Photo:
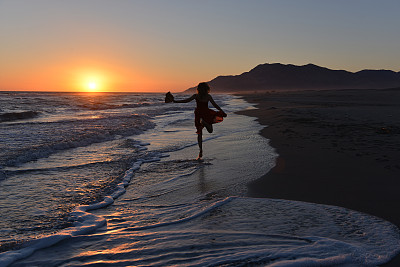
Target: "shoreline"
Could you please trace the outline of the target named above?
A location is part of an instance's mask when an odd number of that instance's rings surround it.
[[[398,161],[400,157],[400,112],[398,103],[400,103],[400,90],[338,90],[336,91],[313,91],[265,93],[241,95],[246,101],[256,104],[257,109],[242,111],[238,114],[256,117],[260,124],[266,126],[259,134],[270,140],[270,144],[279,155],[274,168],[257,180],[248,184],[248,196],[259,198],[272,198],[294,200],[338,206],[362,212],[384,219],[400,227],[400,195],[398,191],[400,168]],[[400,266],[400,255],[399,255],[383,266]]]

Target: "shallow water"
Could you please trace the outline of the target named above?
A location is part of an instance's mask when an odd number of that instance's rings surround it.
[[[26,218],[26,228],[31,225],[48,226],[50,229],[28,230],[30,234],[41,234],[44,238],[29,242],[21,249],[0,254],[0,263],[16,266],[68,266],[117,265],[157,266],[180,265],[199,266],[218,265],[323,266],[352,264],[359,265],[377,265],[388,261],[399,249],[400,240],[398,229],[386,221],[344,208],[283,200],[245,198],[246,184],[258,178],[272,168],[276,154],[265,139],[257,133],[263,128],[252,118],[231,113],[251,106],[238,98],[225,96],[217,99],[229,115],[223,123],[215,125],[213,135],[205,134],[204,150],[205,156],[203,161],[195,161],[198,151],[193,123],[193,111],[190,105],[177,106],[157,104],[139,107],[147,111],[143,116],[135,115],[145,120],[143,132],[127,133],[123,126],[118,131],[118,135],[91,143],[55,150],[48,156],[2,167],[7,177],[1,182],[3,208],[7,207],[15,213],[13,218],[2,219],[1,223],[10,227],[9,232],[3,235],[10,238],[14,230],[11,225],[21,218]],[[107,113],[111,121],[116,112],[121,117],[121,111],[107,108],[115,105],[115,99],[110,103],[102,104],[101,114]],[[28,201],[24,197],[27,193],[32,196],[38,194],[36,202]],[[99,109],[89,109],[96,114],[87,114],[83,117],[99,115]],[[124,114],[132,114],[137,110],[124,110]],[[58,217],[57,207],[65,208]],[[29,185],[22,182],[29,177]],[[53,218],[57,221],[46,222]],[[18,203],[25,208],[19,208]]]

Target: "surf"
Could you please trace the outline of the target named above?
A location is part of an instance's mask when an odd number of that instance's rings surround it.
[[[379,265],[387,261],[397,253],[400,244],[399,231],[395,226],[381,219],[369,215],[339,207],[276,199],[256,199],[246,197],[247,183],[261,177],[273,167],[277,154],[269,145],[269,141],[258,134],[262,127],[252,118],[235,114],[232,112],[251,107],[239,97],[223,97],[224,109],[231,113],[204,142],[204,161],[196,161],[197,151],[192,110],[186,107],[181,110],[170,109],[153,117],[154,127],[134,136],[111,141],[134,149],[136,154],[128,161],[130,165],[113,188],[97,202],[76,206],[70,214],[72,226],[28,243],[19,250],[3,252],[0,256],[0,263],[16,265],[66,265],[70,266],[95,265],[100,262],[117,266],[136,265],[172,266],[177,264],[194,266],[237,265],[285,266],[290,263],[299,266],[321,266],[353,264]],[[115,145],[103,145],[93,147],[87,151],[107,151],[106,146],[115,149]]]

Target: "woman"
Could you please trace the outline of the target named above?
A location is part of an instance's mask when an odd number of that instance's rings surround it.
[[[171,94],[167,95],[166,99],[171,98],[173,103],[187,103],[193,100],[196,100],[195,119],[195,126],[197,130],[196,132],[198,135],[198,145],[200,150],[199,154],[198,159],[201,159],[203,155],[202,142],[202,130],[205,126],[209,133],[213,132],[212,124],[222,122],[223,118],[227,116],[225,112],[217,105],[210,94],[210,88],[207,83],[203,82],[198,85],[197,89],[197,93],[186,99],[180,100],[175,100]],[[217,112],[208,108],[208,101],[219,111]]]

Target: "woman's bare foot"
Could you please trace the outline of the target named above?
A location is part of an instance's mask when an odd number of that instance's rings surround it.
[[[197,160],[201,160],[203,155],[203,151],[201,150],[200,150]]]

